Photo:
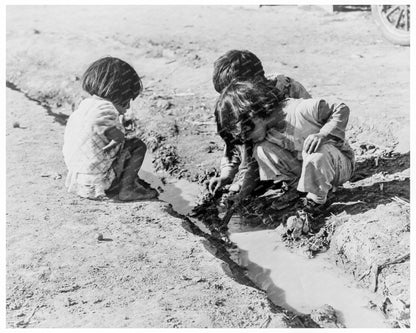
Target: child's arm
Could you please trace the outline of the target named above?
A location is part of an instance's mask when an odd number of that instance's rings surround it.
[[[316,152],[320,146],[330,139],[341,141],[345,140],[345,132],[349,117],[350,109],[343,103],[330,105],[324,100],[320,100],[318,105],[312,108],[307,108],[313,118],[323,126],[318,133],[309,135],[304,142],[304,150],[308,153]]]
[[[320,131],[321,134],[337,138],[343,141],[345,138],[345,133],[349,118],[350,111],[347,105],[343,103],[337,104],[333,104],[329,105],[325,100],[320,100],[318,108],[318,115],[317,113],[318,120],[323,126]]]
[[[246,170],[244,171],[243,180],[238,195],[238,200],[241,200],[245,198],[250,194],[252,193],[259,183],[259,170],[257,161],[252,157],[248,157],[246,161]]]
[[[103,102],[95,112],[90,116],[94,117],[93,119],[93,131],[101,136],[105,136],[109,141],[107,145],[102,148],[103,151],[108,151],[123,142],[124,142],[125,138],[123,123],[123,115],[119,114],[119,113],[112,103],[108,102]]]
[[[220,165],[220,176],[212,178],[209,183],[208,188],[211,193],[214,193],[223,186],[232,182],[238,170],[238,166],[240,165],[241,161],[240,155],[238,150],[236,146],[231,146],[226,143]]]

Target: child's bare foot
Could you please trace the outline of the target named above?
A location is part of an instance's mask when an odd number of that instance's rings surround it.
[[[128,187],[124,187],[120,190],[119,195],[119,200],[124,201],[146,200],[153,199],[157,197],[159,193],[155,190],[151,188],[147,189],[143,187],[134,186],[130,186]]]

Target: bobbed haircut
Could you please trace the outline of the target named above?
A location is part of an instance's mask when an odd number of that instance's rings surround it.
[[[283,93],[269,82],[263,80],[241,81],[234,80],[223,90],[215,105],[215,111],[214,111],[217,127],[217,132],[227,144],[242,144],[248,142],[248,136],[254,128],[253,118],[266,118],[276,110],[280,111],[280,120],[285,119],[281,108],[281,103],[285,98]]]
[[[251,80],[257,77],[261,77],[264,78],[264,70],[261,62],[257,56],[248,50],[230,50],[220,57],[214,62],[213,81],[214,87],[217,92],[221,93],[223,89],[229,85],[232,80],[239,80],[243,81],[247,80]]]
[[[117,105],[124,106],[132,99],[134,100],[142,91],[143,89],[142,81],[132,66],[120,59],[113,57],[104,57],[92,63],[84,73],[82,79],[82,88],[91,95],[95,95],[108,100]]]

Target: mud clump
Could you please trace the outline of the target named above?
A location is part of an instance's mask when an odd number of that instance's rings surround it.
[[[338,320],[335,309],[331,306],[327,304],[324,305],[311,311],[311,318],[318,324],[323,328],[345,328],[345,326],[341,323]]]
[[[149,131],[147,134],[145,139],[144,139],[148,148],[151,152],[155,152],[166,140],[166,136],[154,131]]]
[[[174,176],[181,178],[183,173],[187,172],[187,170],[183,168],[183,164],[182,164],[179,156],[178,156],[176,147],[172,145],[167,144],[160,147],[154,153],[153,164],[157,172],[158,171],[165,171]]]

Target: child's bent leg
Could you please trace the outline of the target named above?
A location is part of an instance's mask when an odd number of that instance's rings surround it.
[[[333,186],[340,185],[349,180],[352,174],[352,162],[337,148],[330,144],[325,144],[319,148],[319,151],[311,154],[303,153],[303,158],[302,173],[298,185],[298,191],[304,192],[308,193],[307,198],[312,199],[315,203],[324,204],[326,201],[328,193]]]
[[[119,199],[125,201],[136,200],[140,200],[151,199],[157,197],[157,191],[151,189],[147,189],[141,186],[138,186],[135,181],[138,173],[143,163],[143,162],[147,148],[144,142],[138,139],[134,139],[129,142],[130,147],[128,147],[131,157],[126,162],[124,168],[123,173],[120,180],[120,186]]]
[[[259,166],[259,170],[260,180],[282,180],[289,181],[298,179],[301,174],[302,164],[291,152],[265,140],[264,142],[257,144],[254,149],[254,154]]]
[[[319,148],[318,152],[310,154],[303,152],[303,158],[302,173],[298,185],[298,191],[307,192],[306,200],[302,202],[302,207],[298,209],[296,215],[289,218],[291,222],[291,226],[288,230],[290,235],[300,235],[301,233],[318,232],[325,223],[324,219],[320,218],[321,214],[328,208],[327,195],[330,189],[334,186],[340,185],[347,181],[352,175],[352,162],[337,148],[330,144],[325,144]]]

